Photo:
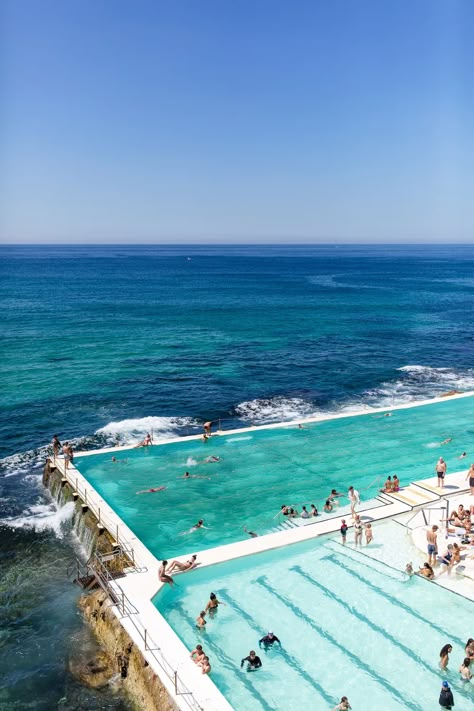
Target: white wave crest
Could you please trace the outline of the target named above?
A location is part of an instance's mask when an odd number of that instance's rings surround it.
[[[303,417],[308,417],[315,413],[314,406],[301,398],[295,397],[276,396],[272,398],[257,399],[241,402],[235,409],[236,413],[240,419],[258,424],[273,422],[293,420]]]
[[[49,530],[53,531],[58,538],[62,538],[64,534],[65,524],[71,520],[74,512],[74,503],[70,502],[59,508],[54,503],[46,504],[38,504],[30,506],[20,516],[16,517],[2,519],[2,523],[14,529],[21,528],[32,528],[37,531],[42,531]]]
[[[426,376],[432,376],[438,373],[449,372],[450,368],[442,367],[437,368],[433,367],[418,365],[407,365],[396,369],[402,372],[415,373],[422,374]]]
[[[97,430],[95,434],[105,436],[112,444],[118,440],[122,444],[130,444],[135,442],[148,433],[153,433],[153,440],[156,441],[166,440],[183,433],[186,428],[191,428],[199,426],[198,420],[188,417],[165,417],[150,416],[142,418],[127,419],[116,422],[110,422],[105,426]]]

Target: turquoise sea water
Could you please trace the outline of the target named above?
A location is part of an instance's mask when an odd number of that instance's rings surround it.
[[[213,680],[237,711],[278,711],[288,708],[332,709],[344,694],[354,709],[371,709],[425,711],[436,708],[441,681],[447,677],[452,687],[457,708],[467,711],[474,705],[474,687],[460,683],[457,671],[464,657],[464,647],[474,609],[473,603],[416,576],[410,579],[399,571],[353,550],[350,543],[344,547],[336,539],[318,539],[180,575],[173,590],[168,586],[155,597],[155,604],[190,650],[200,643],[211,661]],[[205,632],[196,628],[195,619],[207,603],[211,590],[222,603],[214,617],[208,617]],[[374,528],[376,550],[381,540],[407,536],[397,523],[385,523]],[[262,668],[253,673],[240,668],[240,662],[253,648],[262,659]],[[259,650],[258,641],[271,629],[282,642],[281,649]],[[449,671],[443,672],[438,668],[439,651],[447,642],[453,646]]]
[[[77,449],[135,440],[152,427],[157,437],[199,430],[202,420],[224,418],[231,427],[376,405],[390,408],[394,403],[429,397],[451,389],[474,389],[473,246],[465,246],[315,247],[280,247],[30,246],[0,248],[0,318],[2,333],[0,424],[0,492],[1,543],[0,620],[1,636],[0,669],[15,660],[15,675],[9,675],[0,696],[0,709],[47,711],[61,702],[64,708],[78,708],[66,662],[78,621],[73,609],[75,594],[65,578],[63,560],[57,553],[60,532],[65,559],[74,555],[73,540],[61,515],[44,496],[39,483],[41,465],[53,433],[73,441]],[[106,694],[90,694],[88,708],[117,708],[119,701]],[[41,573],[32,595],[19,583],[30,576],[32,565]],[[47,609],[57,625],[41,626],[42,610]],[[50,604],[56,595],[63,595],[64,605]],[[60,629],[62,645],[55,643]]]
[[[437,459],[442,453],[451,472],[466,468],[457,458],[461,452],[473,450],[474,441],[474,397],[394,411],[389,418],[377,413],[306,424],[301,431],[297,427],[246,431],[233,435],[217,435],[205,443],[195,440],[125,451],[116,454],[117,462],[113,462],[111,453],[77,457],[75,463],[78,469],[159,559],[233,542],[246,537],[243,526],[261,534],[269,532],[279,522],[274,519],[282,504],[310,507],[313,502],[321,512],[325,501],[333,488],[346,494],[349,485],[355,485],[364,500],[375,497],[388,475],[396,472],[403,486],[414,480],[433,476]],[[186,533],[201,517],[208,528]],[[164,491],[137,495],[137,491],[166,486]],[[182,480],[184,471],[203,478]],[[205,463],[211,454],[220,458],[217,463]],[[442,446],[443,440],[451,437],[453,441]]]

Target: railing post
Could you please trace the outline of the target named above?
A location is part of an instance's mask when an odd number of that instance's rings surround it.
[[[144,634],[144,638],[145,650],[149,649],[148,648],[147,641],[147,630],[145,627]]]
[[[85,489],[84,501],[86,505],[87,503],[87,489]]]
[[[177,682],[177,671],[175,671],[174,674],[174,679],[175,691],[175,695],[178,695]]]
[[[125,597],[123,589],[122,592],[122,614],[125,615]]]
[[[100,507],[98,510],[98,523],[101,524],[101,516]]]
[[[116,528],[116,541],[118,545],[119,542],[119,527],[117,523]]]

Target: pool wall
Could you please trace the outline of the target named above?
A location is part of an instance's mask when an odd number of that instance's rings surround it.
[[[92,515],[97,525],[107,530],[113,541],[132,553],[134,565],[120,578],[109,581],[110,591],[116,601],[112,608],[114,615],[163,685],[176,707],[183,710],[228,711],[232,708],[208,676],[202,674],[190,659],[188,650],[155,607],[152,600],[163,586],[157,576],[159,561],[72,464],[66,471],[62,457],[49,460],[49,466],[60,475],[62,485],[70,487],[79,507]],[[197,555],[200,568],[296,543],[339,530],[339,516],[338,517],[209,549]],[[372,521],[384,519],[429,505],[440,498],[439,494],[414,482],[402,490],[399,495],[383,495],[373,500],[373,508],[364,509],[364,515],[369,515]],[[357,412],[301,419],[295,422],[274,424],[226,431],[226,435],[257,430],[291,427],[300,423],[367,415],[368,409]],[[457,495],[466,487],[466,470],[446,476],[446,481],[451,487],[452,495]],[[390,411],[409,408],[444,401],[446,397],[391,407]],[[132,449],[132,447],[117,447],[78,453],[82,456]],[[200,434],[159,443],[152,446],[190,439],[198,439]],[[471,397],[474,392],[452,395],[449,399]],[[370,409],[370,413],[387,412],[387,408]]]

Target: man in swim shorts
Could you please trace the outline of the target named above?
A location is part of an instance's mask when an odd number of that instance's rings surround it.
[[[434,566],[436,562],[436,557],[438,548],[437,541],[437,535],[438,527],[437,525],[433,525],[431,530],[426,532],[427,545],[428,559],[428,563],[430,566]]]
[[[443,488],[445,475],[446,475],[447,467],[445,460],[441,456],[436,464],[435,470],[437,475],[438,483],[437,481],[437,486],[442,489]]]

